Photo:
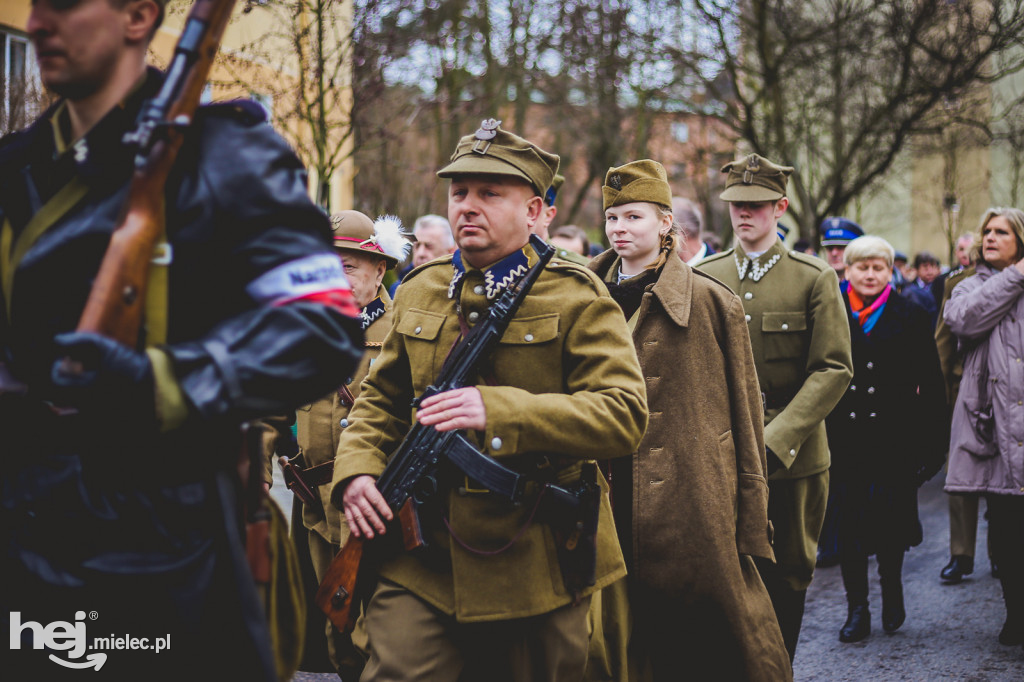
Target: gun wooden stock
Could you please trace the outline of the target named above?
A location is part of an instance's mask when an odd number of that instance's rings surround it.
[[[195,0],[168,71],[167,79],[148,121],[156,127],[175,124],[162,129],[159,141],[143,150],[146,155],[143,163],[137,161],[120,223],[113,234],[76,330],[102,334],[130,347],[137,346],[144,307],[149,268],[156,246],[164,232],[164,187],[183,140],[184,126],[192,121],[225,29],[236,0]]]
[[[338,630],[345,633],[350,633],[354,627],[359,611],[353,608],[357,600],[357,591],[360,587],[359,580],[359,571],[366,541],[359,537],[351,536],[331,563],[315,597],[315,603],[323,611]]]

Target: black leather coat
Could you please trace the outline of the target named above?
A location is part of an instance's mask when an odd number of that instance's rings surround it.
[[[174,251],[169,276],[167,351],[190,411],[184,424],[168,433],[143,433],[129,440],[114,432],[108,440],[74,419],[54,419],[41,404],[51,393],[49,370],[55,359],[54,335],[74,330],[123,204],[134,151],[121,142],[142,102],[158,88],[160,75],[151,70],[143,86],[64,154],[57,154],[48,112],[29,128],[0,142],[0,224],[9,219],[15,236],[56,192],[77,175],[89,184],[86,196],[42,235],[17,263],[10,300],[0,308],[0,348],[11,371],[32,390],[29,399],[0,401],[4,462],[0,468],[4,588],[0,588],[0,608],[23,612],[22,621],[73,621],[76,610],[95,610],[101,619],[88,635],[172,636],[167,652],[111,652],[105,673],[145,670],[147,678],[178,679],[189,673],[225,679],[273,679],[265,625],[241,550],[237,478],[229,474],[238,457],[238,423],[263,414],[287,412],[326,393],[346,379],[362,352],[360,325],[322,297],[304,295],[316,290],[316,274],[302,265],[333,258],[326,215],[307,198],[304,169],[286,143],[273,131],[254,102],[203,107],[187,137],[167,189],[167,235]],[[25,645],[11,663],[37,664],[47,674],[65,672]]]

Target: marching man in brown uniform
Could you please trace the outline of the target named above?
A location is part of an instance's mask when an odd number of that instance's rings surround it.
[[[823,522],[827,499],[829,458],[824,420],[845,392],[853,373],[849,329],[835,271],[820,259],[787,249],[778,237],[775,225],[788,207],[786,188],[792,168],[778,166],[755,153],[722,169],[729,174],[721,198],[728,202],[737,246],[708,258],[696,266],[731,287],[742,299],[765,410],[765,440],[769,473],[768,517],[774,526],[775,562],[754,558],[769,592],[791,660],[794,656],[803,614],[806,591],[813,575],[818,537]]]
[[[542,197],[558,168],[558,157],[501,128],[493,118],[462,140],[440,177],[449,178],[448,213],[459,249],[452,257],[430,262],[409,274],[396,296],[393,327],[366,379],[340,440],[331,501],[343,510],[353,535],[371,538],[387,533],[369,545],[379,563],[378,582],[364,612],[370,655],[362,680],[413,680],[501,679],[568,681],[582,679],[588,650],[587,613],[592,592],[625,575],[606,493],[600,496],[594,584],[574,595],[565,588],[550,527],[538,513],[537,482],[577,482],[586,460],[624,455],[635,451],[648,421],[644,383],[624,318],[598,277],[582,267],[555,258],[548,264],[511,321],[495,354],[481,367],[479,384],[433,395],[413,410],[409,404],[437,377],[446,356],[462,332],[484,320],[492,300],[538,261],[529,235],[544,206]],[[515,505],[471,480],[453,466],[439,470],[436,510],[420,516],[428,547],[404,552],[398,527],[384,525],[393,515],[374,483],[414,420],[442,431],[463,430],[482,452],[533,480],[521,505]]]
[[[390,329],[392,301],[382,283],[385,272],[407,256],[412,244],[401,232],[401,224],[396,219],[385,217],[375,222],[359,211],[347,210],[331,216],[333,243],[341,259],[356,302],[361,308],[361,324],[364,334],[366,351],[354,373],[343,386],[296,412],[297,437],[300,451],[298,460],[291,460],[306,489],[314,494],[311,500],[299,493],[293,516],[293,535],[300,550],[300,562],[311,563],[317,581],[321,581],[330,563],[348,536],[348,528],[343,522],[339,511],[330,504],[330,485],[338,442],[342,432],[348,425],[348,415],[362,381],[379,352],[384,338]],[[331,664],[345,677],[361,669],[362,659],[352,650],[350,640],[327,621],[327,651]],[[323,635],[310,631],[306,639]],[[289,481],[291,490],[296,491],[296,483]]]

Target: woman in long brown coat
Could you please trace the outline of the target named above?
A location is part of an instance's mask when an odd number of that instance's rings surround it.
[[[772,606],[751,557],[773,558],[768,519],[761,399],[741,300],[725,286],[684,264],[675,253],[676,232],[671,213],[671,193],[663,166],[645,159],[609,170],[603,188],[607,235],[614,248],[597,257],[590,266],[605,281],[629,323],[647,384],[650,424],[637,454],[611,463],[610,472],[615,519],[629,570],[626,580],[605,590],[596,629],[603,629],[604,642],[595,642],[589,679],[652,679],[791,680],[791,667]],[[628,654],[628,674],[620,665],[624,647]]]

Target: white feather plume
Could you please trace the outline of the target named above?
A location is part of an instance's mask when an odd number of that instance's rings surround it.
[[[374,222],[374,226],[377,244],[382,248],[385,254],[400,261],[405,260],[412,248],[412,243],[403,231],[403,225],[398,217],[390,215],[382,215]]]

